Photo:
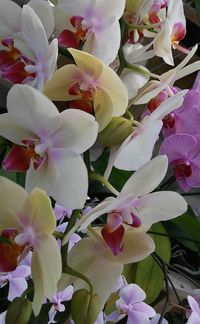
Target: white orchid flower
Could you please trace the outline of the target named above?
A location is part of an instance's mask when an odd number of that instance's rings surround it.
[[[137,170],[138,168],[151,159],[153,151],[154,146],[157,140],[163,124],[162,119],[168,114],[182,105],[187,90],[183,90],[178,93],[172,97],[169,98],[165,101],[154,111],[150,115],[145,117],[133,130],[133,131],[123,142],[120,146],[113,147],[110,154],[108,164],[104,176],[108,179],[112,169],[113,165],[117,168],[129,171]]]
[[[88,180],[86,167],[80,155],[85,151],[92,146],[96,139],[98,130],[98,125],[93,116],[82,111],[71,109],[59,113],[56,107],[48,98],[32,87],[25,85],[14,85],[8,93],[7,104],[8,113],[0,115],[0,134],[15,144],[3,162],[5,170],[27,171],[25,188],[29,191],[38,186],[43,189],[59,203],[68,208],[82,208],[87,197]]]
[[[125,5],[125,0],[110,0],[109,2],[106,0],[98,0],[94,1],[86,0],[82,1],[78,0],[70,1],[72,0],[58,0],[58,4],[55,8],[56,24],[56,28],[59,33],[58,37],[59,43],[63,46],[78,48],[81,42],[83,42],[83,51],[87,52],[101,59],[106,64],[110,64],[116,58],[120,43],[121,34],[120,33],[119,19],[123,13]]]

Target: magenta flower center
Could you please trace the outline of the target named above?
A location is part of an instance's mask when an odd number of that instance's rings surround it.
[[[167,115],[163,118],[162,122],[163,120],[163,127],[170,129],[174,127],[176,122],[175,115],[174,113],[171,113]]]
[[[188,161],[179,161],[181,162],[176,162],[174,166],[174,174],[177,179],[179,179],[183,177],[190,177],[192,174],[192,167],[190,162]]]

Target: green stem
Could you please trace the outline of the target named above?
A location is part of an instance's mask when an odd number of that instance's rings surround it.
[[[96,180],[100,182],[111,192],[115,195],[117,196],[119,193],[109,182],[108,180],[107,180],[102,176],[93,172],[92,171],[89,175],[89,179],[92,180]]]
[[[64,233],[63,232],[63,237],[65,237],[68,232],[72,229],[75,224],[77,219],[79,218],[80,210],[74,210],[69,220],[68,225]],[[63,271],[64,269],[67,265],[68,248],[68,246],[69,242],[67,243],[63,246],[61,248],[62,263]]]
[[[159,79],[159,76],[156,74],[152,73],[149,71],[137,65],[131,64],[127,62],[126,63],[125,67],[131,70],[147,76],[150,77],[157,79]]]
[[[90,281],[86,276],[81,273],[77,271],[76,271],[70,267],[69,266],[65,266],[64,271],[64,273],[77,277],[81,279],[87,283],[90,289],[91,296],[93,293],[93,288]]]
[[[54,237],[62,240],[64,238],[65,234],[61,232],[56,231],[52,233],[54,234],[53,235]]]

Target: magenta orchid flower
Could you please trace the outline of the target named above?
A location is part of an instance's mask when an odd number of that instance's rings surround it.
[[[166,154],[168,157],[169,164],[173,169],[174,175],[176,179],[182,190],[187,191],[192,187],[198,188],[200,185],[200,151],[199,147],[200,135],[193,136],[189,134],[180,133],[178,134],[172,135],[166,138],[161,145],[160,150],[160,154]]]
[[[55,105],[48,98],[32,87],[25,85],[14,85],[8,93],[7,105],[8,113],[0,115],[0,134],[11,141],[15,144],[4,160],[3,165],[6,170],[27,171],[25,188],[29,191],[38,186],[43,189],[59,203],[68,208],[82,208],[86,200],[87,196],[88,179],[86,167],[80,155],[95,143],[98,130],[98,125],[93,116],[79,110],[71,109],[64,111],[60,115]]]
[[[0,76],[14,83],[24,83],[29,84],[42,91],[44,83],[45,82],[50,79],[56,68],[58,51],[57,39],[53,39],[49,46],[47,34],[40,19],[33,9],[28,5],[24,5],[22,9],[11,1],[9,0],[5,2],[3,0],[3,4],[1,4],[1,8],[0,17],[1,21],[0,26],[0,35],[3,48],[0,52]],[[11,18],[6,21],[4,16],[9,9],[13,16],[16,15],[13,22],[11,22]],[[50,19],[47,19],[49,27],[48,31],[52,30],[54,25],[54,21]],[[40,8],[44,6],[43,11],[47,9],[45,4],[41,5],[41,1],[37,0],[35,5]]]
[[[156,314],[153,308],[142,301],[144,301],[146,297],[145,293],[138,285],[134,284],[130,284],[120,290],[119,294],[120,298],[116,301],[116,306],[118,311],[111,313],[107,319],[109,321],[113,321],[117,322],[123,318],[127,315],[128,316],[127,320],[127,324],[146,324],[150,323],[150,322],[149,318],[153,318]]]
[[[9,283],[9,285],[8,300],[12,301],[15,297],[18,297],[22,295],[22,294],[28,286],[27,283],[26,279],[29,275],[30,277],[31,270],[29,266],[23,265],[19,265],[14,271],[6,273],[0,275],[0,285],[1,287],[8,283]]]
[[[122,16],[125,5],[125,0],[110,0],[109,2],[105,0],[99,0],[95,1],[85,0],[86,1],[75,0],[72,2],[69,0],[59,0],[55,9],[56,23],[56,27],[58,34],[59,45],[68,47],[79,48],[82,43],[83,45],[83,51],[87,52],[101,59],[104,63],[109,64],[116,58],[120,43],[120,29],[118,20]]]

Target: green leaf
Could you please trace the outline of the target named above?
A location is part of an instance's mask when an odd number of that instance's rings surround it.
[[[195,0],[195,5],[197,16],[197,17],[200,23],[200,0]]]
[[[195,215],[191,207],[189,205],[188,209],[185,214],[182,215],[174,219],[167,222],[165,222],[165,229],[166,227],[168,233],[174,237],[177,241],[182,242],[180,243],[193,251],[199,251],[200,248],[200,244],[198,243],[193,242],[189,241],[189,239],[193,239],[199,241],[200,241],[200,222]],[[188,240],[185,240],[178,237],[183,237],[187,238]]]
[[[145,301],[149,304],[153,303],[159,295],[161,291],[163,285],[164,275],[162,270],[155,260],[154,260],[152,256],[148,256],[148,257],[141,261],[135,264],[125,266],[124,274],[128,282],[132,282],[137,284],[145,291],[147,296]],[[151,237],[154,239],[156,247],[155,251],[165,262],[169,262],[171,255],[171,248],[170,241],[168,237],[151,234]],[[167,234],[165,229],[161,223],[157,223],[152,226],[150,230],[153,232],[157,232]]]

